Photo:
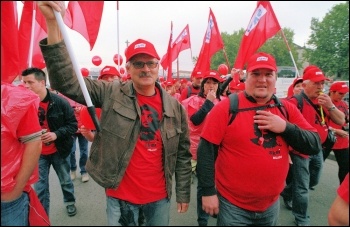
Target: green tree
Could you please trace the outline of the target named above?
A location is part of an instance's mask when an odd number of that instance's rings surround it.
[[[335,5],[326,15],[322,21],[312,17],[311,26],[312,33],[307,43],[310,47],[306,50],[306,54],[305,56],[309,63],[320,67],[327,75],[337,80],[349,80],[349,1]]]
[[[229,64],[229,70],[233,67],[240,45],[245,29],[242,28],[238,31],[234,31],[233,34],[229,34],[226,32],[221,33],[222,38],[224,43],[224,50],[219,51],[212,57],[211,62],[211,69],[217,69],[220,64]],[[277,66],[290,66],[294,67],[289,51],[282,35],[281,30],[273,37],[268,40],[261,46],[257,52],[266,52],[272,54],[276,58]],[[284,28],[283,31],[294,58],[296,62],[298,68],[302,67],[297,58],[297,46],[293,44],[294,32],[288,28]],[[195,63],[199,57],[195,56],[197,57],[193,57],[193,62]],[[224,55],[226,51],[226,56]]]

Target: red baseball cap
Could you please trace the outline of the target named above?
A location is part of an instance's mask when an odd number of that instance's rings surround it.
[[[213,70],[209,70],[211,71],[207,71],[204,75],[203,79],[209,78],[213,78],[219,81],[220,82],[222,82],[223,81],[220,75],[217,71]]]
[[[145,40],[141,39],[137,39],[137,40],[130,44],[125,51],[126,61],[127,62],[134,56],[141,53],[150,55],[150,56],[154,57],[159,60],[160,58],[157,53],[153,44]]]
[[[277,71],[277,66],[274,57],[266,53],[261,52],[253,55],[249,58],[247,66],[247,71],[252,71],[256,69],[263,68],[272,69],[270,70]]]
[[[203,74],[201,71],[197,71],[192,73],[192,77],[197,78],[203,78],[204,75]]]
[[[171,81],[167,80],[169,81],[164,81],[164,85],[165,87],[169,86],[173,86],[174,85],[173,81]]]
[[[308,80],[312,80],[310,81],[317,82],[327,80],[329,81],[331,79],[328,79],[320,69],[316,67],[315,67],[306,71],[303,76],[303,81]]]
[[[349,88],[347,84],[344,82],[335,82],[330,86],[329,90],[332,91],[336,91],[341,93],[345,93],[349,92]]]
[[[303,81],[303,78],[302,77],[299,77],[295,78],[292,84],[293,89],[296,85],[297,84]]]
[[[181,85],[182,83],[186,83],[187,85],[188,80],[184,79],[181,79],[180,81]]]
[[[311,65],[307,66],[303,71],[303,74],[305,74],[308,70],[316,68],[319,69],[316,65]]]
[[[99,80],[103,78],[103,76],[107,75],[111,75],[120,77],[120,74],[116,68],[112,66],[108,66],[108,65],[104,67],[100,72],[100,76],[98,78]]]
[[[234,83],[230,83],[230,90],[245,90],[245,83],[243,82],[241,82],[235,85]]]

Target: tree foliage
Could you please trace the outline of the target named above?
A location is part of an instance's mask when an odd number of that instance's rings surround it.
[[[349,80],[349,2],[347,2],[335,5],[325,16],[322,22],[315,18],[312,18],[311,27],[312,32],[307,43],[311,47],[306,52],[306,58],[310,63],[318,66],[329,76],[335,76],[335,79]]]
[[[319,66],[328,76],[336,75],[336,79],[349,80],[349,1],[335,5],[327,14],[322,21],[312,17],[310,28],[312,31],[308,41],[307,40],[308,48],[297,46],[294,42],[294,31],[289,28],[283,28],[283,32],[285,36],[295,62],[300,73],[304,64],[311,64]],[[211,69],[217,69],[220,64],[229,64],[230,69],[233,67],[245,29],[241,28],[239,31],[235,31],[231,34],[222,31],[221,35],[224,42],[224,50],[218,52],[211,58]],[[271,38],[258,50],[272,54],[276,58],[277,66],[288,66],[295,67],[285,41],[280,30],[275,36]],[[194,63],[198,60],[197,56],[192,59]],[[299,51],[303,54],[298,54]]]

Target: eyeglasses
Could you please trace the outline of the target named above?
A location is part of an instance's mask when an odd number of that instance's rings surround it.
[[[132,64],[135,68],[136,69],[140,69],[144,68],[145,64],[146,64],[149,69],[153,69],[157,67],[158,63],[159,62],[148,61],[150,62],[135,61],[137,62],[133,62]]]

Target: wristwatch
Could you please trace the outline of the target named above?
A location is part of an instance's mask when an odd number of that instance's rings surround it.
[[[335,110],[336,108],[336,106],[334,104],[332,107],[328,109],[329,112]]]

